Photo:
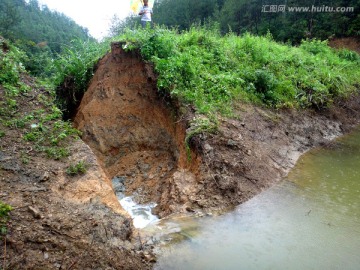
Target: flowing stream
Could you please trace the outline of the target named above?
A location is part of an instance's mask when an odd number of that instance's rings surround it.
[[[360,130],[338,140],[334,147],[325,149],[314,149],[303,156],[285,180],[238,207],[235,211],[221,216],[200,218],[189,217],[164,220],[148,226],[144,230],[158,238],[169,242],[160,248],[156,269],[280,269],[360,269]]]

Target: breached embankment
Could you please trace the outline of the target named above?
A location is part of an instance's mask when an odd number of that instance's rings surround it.
[[[191,159],[186,156],[185,144],[186,130],[192,127],[189,120],[196,116],[189,112],[180,116],[175,106],[169,104],[164,97],[159,94],[156,88],[156,78],[150,64],[144,63],[138,53],[124,51],[121,43],[113,43],[111,52],[101,59],[89,88],[82,100],[74,120],[76,127],[83,132],[83,139],[93,150],[109,178],[118,177],[124,179],[127,193],[134,195],[139,203],[154,202],[158,204],[156,211],[160,217],[182,212],[196,212],[203,213],[225,211],[249,199],[280,180],[294,165],[300,155],[312,147],[329,143],[358,123],[360,105],[358,96],[354,96],[350,101],[338,102],[334,108],[321,111],[307,110],[273,110],[240,104],[234,109],[234,118],[221,118],[218,130],[215,134],[200,134],[193,137],[190,142],[192,150]]]

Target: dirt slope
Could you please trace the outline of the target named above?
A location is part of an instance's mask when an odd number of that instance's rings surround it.
[[[120,207],[111,187],[111,183],[98,163],[91,149],[80,140],[68,140],[66,144],[72,154],[67,158],[56,160],[49,159],[46,154],[36,150],[38,146],[23,139],[24,134],[32,130],[31,125],[39,120],[29,116],[41,112],[45,116],[51,109],[47,102],[51,95],[45,90],[36,86],[31,78],[24,76],[23,81],[32,88],[31,92],[15,97],[17,106],[13,110],[7,109],[0,112],[0,130],[4,132],[0,139],[0,200],[11,205],[14,209],[11,213],[6,237],[0,236],[0,269],[7,269],[147,269],[152,267],[144,258],[137,236],[133,231],[131,220],[126,212]],[[70,164],[75,164],[81,160],[87,163],[87,174],[72,177],[65,173]],[[0,100],[1,106],[5,106],[6,97],[3,89],[0,85]],[[43,124],[42,130],[51,130],[52,121]],[[21,122],[28,118],[30,122]]]
[[[214,134],[200,134],[191,139],[192,159],[187,159],[184,141],[187,129],[191,129],[190,120],[197,116],[191,113],[179,116],[174,106],[169,106],[156,90],[156,80],[150,65],[143,63],[137,52],[123,52],[121,43],[113,43],[111,52],[100,61],[98,68],[89,88],[85,94],[74,120],[75,124],[83,133],[83,140],[93,149],[109,178],[117,176],[124,180],[128,194],[135,194],[139,203],[153,201],[158,202],[157,213],[162,217],[173,213],[186,212],[196,212],[203,213],[227,210],[252,197],[281,179],[295,163],[298,157],[308,149],[328,142],[341,134],[358,121],[359,103],[357,98],[352,99],[352,104],[338,104],[336,108],[320,112],[310,111],[275,111],[240,104],[233,119],[221,119],[218,131]]]

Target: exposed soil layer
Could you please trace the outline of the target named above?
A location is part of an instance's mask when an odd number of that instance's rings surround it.
[[[156,88],[156,80],[150,65],[143,62],[137,53],[123,51],[120,43],[113,43],[111,52],[101,60],[88,90],[85,94],[75,118],[75,124],[83,133],[83,140],[93,149],[109,178],[116,176],[124,179],[128,194],[133,194],[138,202],[157,202],[157,214],[163,217],[173,213],[188,212],[197,212],[201,213],[225,211],[251,198],[281,179],[294,165],[299,156],[310,148],[323,144],[329,144],[335,137],[339,136],[358,123],[360,105],[358,95],[346,103],[338,101],[332,109],[320,111],[273,110],[241,104],[235,109],[234,118],[221,119],[218,131],[213,134],[201,134],[191,138],[192,155],[191,160],[187,158],[184,141],[187,129],[191,129],[191,120],[199,116],[188,113],[180,118],[172,105],[171,109],[159,95]]]
[[[175,212],[181,212],[183,205],[187,199],[181,200],[176,197],[176,203],[170,204],[168,198],[162,200],[162,196],[168,192],[168,184],[172,182],[171,189],[178,189],[182,190],[193,187],[196,176],[199,160],[197,156],[193,154],[192,161],[188,162],[185,146],[186,123],[177,121],[175,110],[171,109],[157,92],[155,78],[151,66],[143,62],[137,53],[125,53],[122,49],[120,43],[113,43],[112,52],[104,57],[98,64],[98,68],[92,80],[89,88],[83,98],[74,121],[76,127],[83,132],[82,139],[93,149],[109,178],[120,177],[125,181],[127,193],[135,195],[139,203],[154,201],[159,203],[162,216]]]
[[[356,37],[346,37],[344,38],[335,38],[330,40],[329,43],[330,46],[338,49],[342,49],[343,48],[355,51],[358,53],[360,53],[360,38]]]

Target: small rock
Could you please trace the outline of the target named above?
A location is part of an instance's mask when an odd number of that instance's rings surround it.
[[[174,169],[174,165],[170,163],[169,163],[167,167],[167,171],[172,171]]]
[[[145,254],[145,259],[149,262],[153,263],[157,261],[155,256],[148,254],[146,256]]]
[[[40,211],[34,207],[30,206],[28,208],[29,212],[33,215],[34,218],[39,219],[43,218],[43,216],[42,216]]]
[[[49,180],[50,179],[50,175],[49,172],[46,171],[40,178],[40,182],[44,182]]]
[[[207,152],[211,152],[213,150],[213,146],[212,148],[207,142],[204,146],[204,150]]]
[[[44,254],[44,258],[46,261],[49,257],[49,255],[46,251]]]
[[[227,146],[236,146],[237,145],[236,141],[235,141],[231,139],[230,138],[227,142]]]
[[[151,239],[149,239],[146,244],[150,246],[154,245],[154,241]]]
[[[23,190],[24,191],[35,192],[46,191],[48,190],[44,187],[31,187]]]
[[[250,156],[251,154],[252,156],[252,151],[250,149],[246,151],[246,154]]]
[[[145,173],[149,171],[151,167],[150,165],[145,163],[140,163],[140,161],[137,165],[137,168],[141,171],[139,172]]]

